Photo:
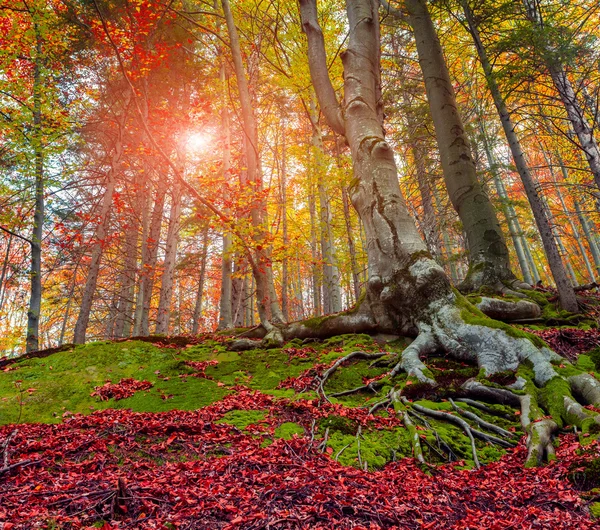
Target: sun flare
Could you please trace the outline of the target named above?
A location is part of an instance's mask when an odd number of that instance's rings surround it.
[[[188,135],[187,141],[187,145],[190,150],[197,151],[201,151],[207,148],[210,143],[211,139],[209,135],[203,132],[195,132]]]

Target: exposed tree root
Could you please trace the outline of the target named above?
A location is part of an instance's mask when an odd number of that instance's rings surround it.
[[[417,411],[436,419],[453,423],[461,428],[469,438],[471,442],[473,461],[478,470],[480,467],[480,463],[478,457],[472,429],[467,422],[458,417],[448,413],[427,408],[416,403],[409,402],[406,398],[401,396],[400,399],[405,406],[414,408]]]
[[[451,403],[454,410],[465,417],[476,423],[481,427],[497,434],[506,438],[512,438],[514,434],[502,428],[484,420],[475,414],[468,411],[460,407],[458,407],[452,399],[449,399],[450,404]]]

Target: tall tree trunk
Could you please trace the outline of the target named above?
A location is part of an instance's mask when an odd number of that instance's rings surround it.
[[[144,319],[144,311],[145,297],[144,280],[147,274],[146,265],[148,261],[148,248],[150,225],[150,216],[149,211],[151,204],[151,193],[147,183],[142,183],[140,187],[140,193],[141,197],[139,201],[141,209],[141,259],[139,269],[139,277],[137,281],[137,291],[136,295],[133,328],[133,335],[138,336],[142,335],[142,323]]]
[[[461,286],[462,290],[471,291],[487,286],[501,292],[507,289],[504,285],[524,286],[511,271],[508,249],[493,206],[478,180],[468,140],[457,106],[453,87],[438,37],[429,14],[425,0],[405,0],[409,22],[414,32],[421,69],[423,73],[431,115],[433,120],[445,180],[450,199],[460,218],[468,239],[470,265],[468,274]]]
[[[535,283],[534,278],[530,269],[523,243],[523,236],[518,219],[511,205],[504,186],[498,171],[498,165],[489,142],[483,120],[480,117],[479,121],[483,142],[484,149],[488,163],[489,170],[492,174],[493,180],[504,211],[505,216],[517,257],[525,282],[531,285]]]
[[[282,222],[282,234],[284,253],[282,260],[281,304],[282,313],[285,321],[290,321],[289,294],[289,263],[288,252],[290,243],[288,229],[287,196],[287,180],[286,139],[285,122],[281,122],[282,138],[281,155],[280,178],[281,212]]]
[[[410,109],[406,114],[408,125],[408,139],[413,157],[416,171],[416,179],[421,199],[423,212],[421,225],[428,250],[435,256],[439,256],[440,252],[440,235],[434,207],[431,188],[425,162],[425,152],[424,147],[416,134],[417,127],[418,127],[415,117]]]
[[[171,205],[166,243],[164,263],[158,309],[156,328],[156,334],[168,335],[170,320],[174,275],[179,237],[179,233],[182,195],[179,188],[175,187],[172,191]]]
[[[124,109],[118,123],[117,136],[111,158],[111,163],[107,177],[105,190],[98,217],[100,222],[94,235],[94,242],[92,248],[91,260],[87,275],[78,317],[75,325],[73,343],[78,344],[85,344],[87,329],[100,270],[101,260],[108,233],[116,182],[116,177],[123,152],[123,146],[122,137],[126,114]]]
[[[227,227],[224,226],[222,240],[222,257],[221,280],[220,307],[218,329],[221,330],[233,328],[232,305],[232,265],[233,265],[231,253],[232,249],[232,237]],[[221,121],[222,133],[224,138],[222,152],[222,171],[226,191],[231,179],[231,132],[229,111],[227,99],[228,89],[228,79],[225,64],[225,60],[221,53],[220,75],[221,93]],[[224,210],[225,215],[229,216],[231,214],[229,207]],[[225,200],[229,199],[229,194],[227,190]],[[197,321],[195,318],[194,324],[197,331]],[[217,0],[215,0],[215,10],[217,7]]]
[[[136,273],[137,263],[138,231],[139,227],[137,222],[131,222],[126,226],[122,252],[124,256],[123,263],[123,268],[119,276],[119,280],[118,284],[120,288],[117,317],[115,321],[114,332],[114,338],[123,338],[130,335],[133,321],[132,312],[135,294]]]
[[[317,229],[316,206],[316,202],[313,184],[311,180],[310,184],[308,197],[310,221],[311,225],[311,238],[310,242],[311,250],[311,273],[312,280],[311,282],[314,314],[318,316],[322,314],[321,295],[321,275],[319,270],[318,263],[320,261],[317,249]]]
[[[346,186],[342,186],[341,191],[344,216],[348,245],[348,251],[351,264],[353,284],[355,302],[359,300],[361,292],[360,291],[360,283],[359,268],[356,256],[356,248],[354,240],[350,211],[348,191]]]
[[[31,241],[30,298],[28,311],[26,345],[26,352],[39,350],[39,326],[41,310],[42,292],[42,276],[41,272],[42,258],[42,239],[45,207],[44,200],[44,158],[42,120],[42,76],[41,71],[42,63],[42,39],[38,23],[34,20],[33,24],[35,33],[36,45],[33,73],[33,130],[32,137],[35,165],[35,200]]]
[[[200,272],[198,286],[193,314],[192,327],[192,335],[196,335],[199,330],[200,323],[202,319],[202,308],[206,271],[209,241],[208,232],[209,227],[208,222],[202,233],[202,248],[200,266]],[[229,318],[231,323],[231,290],[229,296]],[[221,329],[230,329],[233,325],[230,323],[229,327]],[[231,271],[229,276],[231,281]]]
[[[567,311],[578,312],[578,305],[574,290],[569,280],[552,232],[552,228],[541,199],[537,192],[535,183],[525,159],[524,153],[515,131],[515,127],[500,91],[485,49],[482,42],[469,5],[466,0],[461,0],[465,16],[479,56],[489,89],[491,93],[501,121],[516,167],[521,179],[535,218],[552,274],[558,290],[561,307]]]
[[[166,192],[164,185],[158,181],[155,201],[150,221],[150,225],[148,231],[148,237],[143,241],[142,250],[142,281],[141,285],[142,293],[142,309],[140,327],[140,333],[143,337],[149,335],[149,330],[150,326],[149,321],[156,270],[161,231],[164,213],[164,208]]]
[[[234,273],[232,279],[232,319],[234,327],[240,327],[244,326],[245,318],[244,306],[245,300],[245,276],[243,272],[245,267],[242,256],[238,254],[233,261],[234,265],[233,264]]]
[[[252,207],[250,213],[253,229],[254,254],[251,265],[256,284],[257,307],[262,325],[271,332],[277,332],[272,323],[276,323],[284,321],[277,299],[273,299],[274,287],[272,281],[270,251],[266,226],[266,205],[264,199],[256,201],[256,205]],[[255,118],[238,36],[238,32],[230,9],[229,0],[221,0],[227,27],[237,83],[243,124],[248,178],[258,195],[263,191],[262,172],[259,159],[257,126]]]

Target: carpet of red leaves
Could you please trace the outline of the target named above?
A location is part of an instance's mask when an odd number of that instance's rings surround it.
[[[147,380],[139,381],[132,378],[124,378],[126,379],[121,379],[119,383],[114,384],[110,381],[107,381],[104,385],[96,387],[90,395],[93,397],[97,397],[102,401],[107,401],[112,398],[119,400],[133,396],[135,392],[147,390],[153,386],[153,384]]]
[[[523,444],[499,461],[477,471],[460,470],[450,465],[424,472],[409,459],[390,464],[380,471],[368,472],[342,466],[317,450],[318,439],[311,443],[310,425],[313,417],[333,413],[347,415],[376,428],[398,423],[395,418],[371,417],[366,412],[337,405],[317,406],[316,402],[281,400],[238,386],[231,395],[208,407],[193,412],[137,413],[120,410],[99,411],[88,416],[77,416],[59,425],[32,424],[0,427],[0,441],[17,429],[9,447],[9,465],[22,463],[0,475],[0,518],[5,530],[49,527],[49,521],[61,528],[88,528],[95,522],[105,520],[104,529],[289,529],[447,529],[503,529],[508,528],[595,529],[577,492],[566,478],[569,469],[591,455],[600,456],[600,447],[593,445],[585,457],[577,454],[579,445],[573,435],[562,436],[557,461],[540,469],[523,469],[526,451]],[[214,423],[232,409],[259,409],[269,411],[266,419],[242,431],[230,425]],[[281,421],[295,421],[306,427],[306,437],[275,441],[265,448],[264,444]]]
[[[584,330],[577,328],[550,328],[542,330],[538,330],[524,329],[527,331],[535,334],[547,342],[550,347],[556,352],[572,361],[576,359],[578,354],[585,353],[592,349],[600,346],[600,329],[594,329]]]

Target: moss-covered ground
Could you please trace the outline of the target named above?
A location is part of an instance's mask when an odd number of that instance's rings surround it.
[[[449,397],[456,397],[461,384],[468,378],[477,376],[478,368],[441,358],[429,360],[429,367],[440,384],[436,389],[412,383],[402,373],[392,382],[385,380],[379,392],[365,391],[330,399],[331,403],[313,417],[306,411],[319,402],[313,377],[340,358],[355,350],[400,352],[406,345],[405,340],[379,345],[369,335],[347,335],[305,345],[293,340],[281,348],[257,349],[239,353],[227,350],[227,338],[216,336],[195,344],[180,343],[167,347],[147,341],[99,342],[68,348],[45,357],[18,360],[3,367],[0,373],[0,424],[37,422],[56,423],[77,414],[85,415],[100,409],[130,409],[135,412],[160,412],[172,410],[194,410],[220,403],[226,396],[235,400],[239,392],[258,391],[280,405],[269,408],[258,406],[248,409],[248,404],[228,410],[215,421],[264,438],[265,445],[278,438],[310,437],[322,444],[321,450],[345,465],[374,469],[412,454],[409,434],[400,421],[394,418],[394,411],[381,409],[375,414],[381,421],[369,421],[367,410],[384,396],[393,383],[410,399],[434,409],[450,411]],[[428,418],[415,418],[426,459],[433,463],[463,460],[465,466],[473,465],[470,443],[457,426]],[[361,386],[368,380],[380,378],[390,366],[373,366],[371,361],[359,360],[344,365],[331,376],[325,388],[328,395]],[[95,388],[110,382],[116,385],[130,379],[150,382],[152,386],[123,399],[102,400],[93,395]],[[498,460],[505,450],[477,441],[478,451],[482,462]],[[518,419],[511,410],[499,406],[513,421],[500,419],[502,426],[518,431]],[[471,408],[484,419],[498,423],[498,419]]]

